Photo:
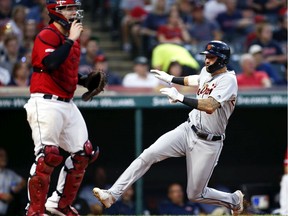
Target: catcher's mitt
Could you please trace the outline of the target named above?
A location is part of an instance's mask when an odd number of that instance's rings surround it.
[[[87,78],[85,80],[84,88],[85,87],[89,90],[82,95],[82,100],[85,101],[92,100],[93,97],[97,95],[101,92],[104,91],[104,87],[106,86],[107,82],[107,78],[105,73],[101,70],[94,71],[94,70],[89,73]]]

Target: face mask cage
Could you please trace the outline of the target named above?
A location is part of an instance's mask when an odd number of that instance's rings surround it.
[[[76,4],[77,5],[72,5],[60,6],[56,7],[56,12],[62,14],[64,17],[63,13],[63,9],[68,10],[68,11],[72,9],[71,8],[75,7],[77,8],[76,11],[75,15],[70,17],[68,20],[69,25],[70,24],[75,20],[77,20],[77,22],[82,23],[82,21],[84,17],[84,11],[80,9],[80,5]]]

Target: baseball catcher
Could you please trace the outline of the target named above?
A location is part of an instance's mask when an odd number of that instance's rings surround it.
[[[80,59],[80,36],[83,29],[81,4],[80,0],[46,0],[46,5],[50,19],[49,25],[41,30],[34,40],[31,60],[33,68],[30,87],[30,97],[25,106],[28,122],[32,131],[32,136],[34,144],[34,151],[35,159],[31,167],[28,182],[28,202],[26,208],[26,216],[42,216],[46,215],[71,216],[79,216],[78,212],[72,205],[76,197],[85,174],[86,169],[90,163],[94,162],[97,158],[99,153],[99,148],[91,143],[89,139],[86,123],[80,111],[73,101],[74,94],[78,84],[85,86],[89,91],[82,95],[83,100],[87,101],[102,91],[105,85],[105,75],[99,71],[92,71],[89,75],[81,76],[78,71]],[[51,196],[47,197],[50,189],[50,183],[54,169],[62,164],[62,167],[59,173],[57,185]],[[60,149],[70,154],[64,161]]]

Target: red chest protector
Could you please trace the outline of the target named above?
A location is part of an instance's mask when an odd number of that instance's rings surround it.
[[[66,60],[62,63],[58,69],[48,72],[42,62],[45,57],[55,50],[65,42],[66,37],[62,34],[59,31],[52,23],[48,27],[43,29],[37,36],[35,40],[33,49],[32,54],[32,64],[33,68],[38,68],[43,69],[44,72],[33,72],[31,80],[30,91],[32,93],[40,93],[53,94],[65,98],[72,98],[76,89],[78,80],[78,70],[80,58],[80,47],[79,40],[75,41]]]

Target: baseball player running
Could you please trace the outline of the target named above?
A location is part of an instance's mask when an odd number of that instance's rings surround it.
[[[71,205],[75,198],[83,178],[87,165],[97,159],[98,153],[98,148],[94,151],[92,145],[88,139],[88,134],[85,122],[80,112],[72,100],[77,84],[80,84],[88,88],[88,92],[83,95],[82,99],[87,100],[92,97],[93,89],[90,83],[96,84],[96,82],[91,82],[91,76],[84,77],[78,74],[78,69],[80,57],[80,50],[79,37],[83,29],[82,23],[80,22],[82,18],[79,0],[68,0],[64,1],[46,0],[47,6],[51,20],[49,26],[43,29],[36,37],[32,54],[32,59],[33,71],[30,88],[31,96],[25,106],[28,121],[32,130],[32,136],[34,143],[35,161],[31,168],[28,183],[28,196],[29,202],[26,208],[26,215],[31,216],[44,216],[45,212],[62,216],[66,215],[70,216],[79,214]],[[46,200],[49,189],[51,175],[53,171],[62,161],[62,157],[59,152],[59,147],[70,153],[70,156],[66,159],[65,164],[59,174],[57,187],[50,198]]]
[[[225,130],[230,116],[234,110],[238,87],[234,71],[227,71],[226,65],[228,64],[230,56],[230,48],[226,43],[219,41],[211,41],[206,46],[205,51],[201,52],[205,57],[205,66],[201,71],[200,75],[194,75],[183,77],[174,77],[162,71],[156,70],[150,70],[158,78],[166,82],[189,86],[199,85],[196,99],[186,97],[173,88],[163,88],[159,91],[163,94],[167,95],[170,102],[175,103],[180,102],[191,107],[192,111],[189,114],[188,120],[177,127],[161,136],[158,140],[143,152],[139,157],[134,160],[109,190],[103,190],[96,187],[93,190],[94,195],[108,208],[121,196],[126,189],[147,172],[151,165],[155,163],[171,157],[179,157],[186,156],[187,170],[187,194],[190,201],[219,205],[226,207],[232,210],[233,214],[240,214],[243,210],[243,195],[239,189],[233,193],[228,193],[220,191],[207,187],[208,182],[216,165],[221,152],[225,135]]]

